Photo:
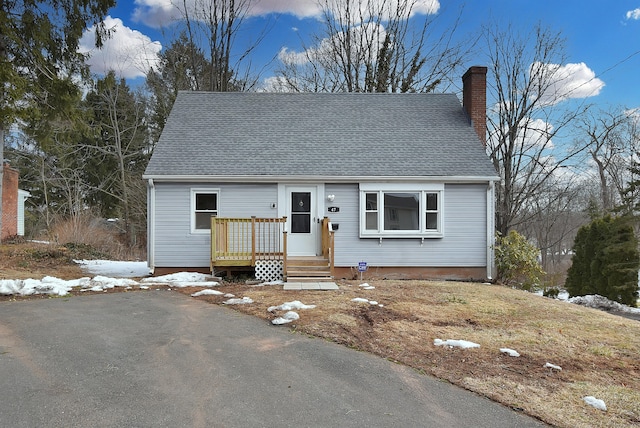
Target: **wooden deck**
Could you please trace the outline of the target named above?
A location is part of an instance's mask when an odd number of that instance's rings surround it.
[[[286,217],[276,218],[229,218],[211,217],[211,272],[221,268],[229,270],[234,267],[255,267],[257,260],[282,260],[283,264],[284,280],[294,279],[299,280],[332,280],[334,271],[334,234],[328,217],[323,218],[321,225],[321,249],[322,255],[318,256],[289,258],[287,254],[287,242]]]

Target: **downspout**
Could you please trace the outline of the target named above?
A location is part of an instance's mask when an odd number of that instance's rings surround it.
[[[147,194],[147,254],[149,273],[153,276],[155,267],[155,255],[154,251],[155,247],[155,187],[153,179],[148,179]]]
[[[492,179],[489,183],[487,190],[487,207],[486,211],[487,217],[486,221],[487,229],[487,249],[486,270],[487,280],[493,280],[494,260],[495,232],[495,183]]]

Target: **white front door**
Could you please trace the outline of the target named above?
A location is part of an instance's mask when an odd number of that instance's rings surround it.
[[[311,256],[316,255],[318,232],[316,205],[317,189],[314,187],[287,187],[287,222],[288,238],[287,242],[289,255],[298,256]]]

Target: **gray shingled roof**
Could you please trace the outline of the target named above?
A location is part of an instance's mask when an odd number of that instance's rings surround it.
[[[241,176],[355,177],[413,177],[428,176],[495,177],[495,172],[457,97],[452,94],[427,94],[315,93],[294,94],[284,93],[234,93],[180,92],[145,173],[148,178],[174,177]]]

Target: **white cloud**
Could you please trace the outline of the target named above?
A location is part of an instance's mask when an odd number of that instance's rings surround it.
[[[284,47],[278,52],[278,57],[283,63],[301,65],[310,61],[317,61],[322,62],[325,58],[329,61],[335,61],[335,49],[344,47],[343,39],[345,38],[345,33],[341,32],[331,36],[331,38],[322,39],[318,45],[301,52],[297,52]],[[373,23],[369,23],[361,26],[354,27],[350,35],[353,43],[351,51],[354,56],[367,57],[374,55],[378,52],[386,36],[386,29],[381,25]],[[378,43],[371,43],[373,52],[366,51],[369,42],[361,43],[361,40],[369,41],[369,39]],[[358,57],[353,59],[357,64],[361,61]],[[341,54],[346,55],[346,51]]]
[[[530,70],[538,70],[537,74],[542,74],[550,76],[550,82],[546,82],[547,86],[542,95],[542,103],[545,105],[552,105],[568,99],[581,98],[586,98],[598,95],[605,85],[603,81],[595,76],[595,72],[588,67],[585,63],[567,64],[566,65],[533,63]]]
[[[79,51],[90,55],[87,62],[90,66],[92,71],[98,74],[104,74],[113,69],[119,77],[130,78],[145,76],[151,67],[155,67],[158,63],[159,59],[158,55],[162,48],[160,42],[151,40],[148,36],[124,26],[122,20],[108,16],[104,21],[105,27],[115,30],[110,38],[106,40],[102,49],[95,49],[95,26],[86,30],[80,41]]]
[[[384,22],[390,17],[398,15],[412,17],[416,15],[429,15],[436,14],[440,8],[439,0],[360,0],[360,8],[354,6],[350,9],[353,14],[347,22],[358,22],[361,20],[368,20],[371,16],[370,11],[375,11],[373,16],[381,16]],[[329,8],[333,15],[340,16],[345,15],[345,9],[344,0],[334,0],[329,2]]]
[[[521,120],[517,127],[517,134],[515,142],[518,152],[527,153],[538,153],[549,150],[553,150],[555,147],[552,137],[554,127],[552,124],[541,119],[526,117]],[[490,136],[489,143],[492,147],[496,146],[502,138],[509,134],[509,127],[505,127],[499,130],[494,130]]]
[[[135,7],[132,18],[137,22],[141,22],[153,28],[160,28],[184,17],[182,11],[184,7],[182,1],[178,4],[173,0],[135,0]],[[247,16],[261,16],[273,13],[291,14],[299,18],[318,17],[322,13],[317,0],[250,0],[247,11]],[[187,0],[186,5],[192,17],[196,9],[196,5],[202,2],[202,0]]]
[[[275,13],[290,14],[300,18],[320,17],[322,10],[318,1],[316,0],[260,0],[258,1],[253,1],[249,14],[255,16],[260,16]]]
[[[261,86],[258,90],[260,92],[294,92],[294,91],[290,84],[288,84],[285,78],[280,76],[273,76],[263,79]]]
[[[272,13],[293,15],[299,18],[309,18],[320,17],[322,13],[322,8],[318,0],[249,0],[250,5],[247,12],[249,16],[264,16]],[[177,7],[174,0],[135,0],[135,8],[133,14],[133,19],[154,28],[159,28],[183,17],[180,9],[182,2]],[[415,0],[411,10],[410,16],[421,14],[426,15],[438,13],[440,7],[439,0]],[[396,10],[399,2],[404,2],[404,0],[376,0],[378,7],[384,4],[386,10]],[[186,0],[187,8],[192,11],[201,0]],[[330,0],[337,6],[329,8],[336,9],[342,5],[343,0]]]
[[[640,125],[640,107],[636,107],[638,108],[633,108],[625,110],[624,112],[626,115],[634,120],[634,122]]]
[[[525,148],[535,148],[554,149],[554,144],[550,137],[553,131],[553,125],[541,119],[533,119],[529,118],[519,129],[519,136]]]
[[[172,0],[135,0],[135,8],[132,15],[132,19],[137,22],[141,22],[153,28],[159,28],[170,23],[175,20],[180,18],[182,14]]]
[[[636,20],[640,20],[640,8],[636,8],[636,9],[628,11],[627,11],[626,15],[626,19],[628,20],[631,19]]]

